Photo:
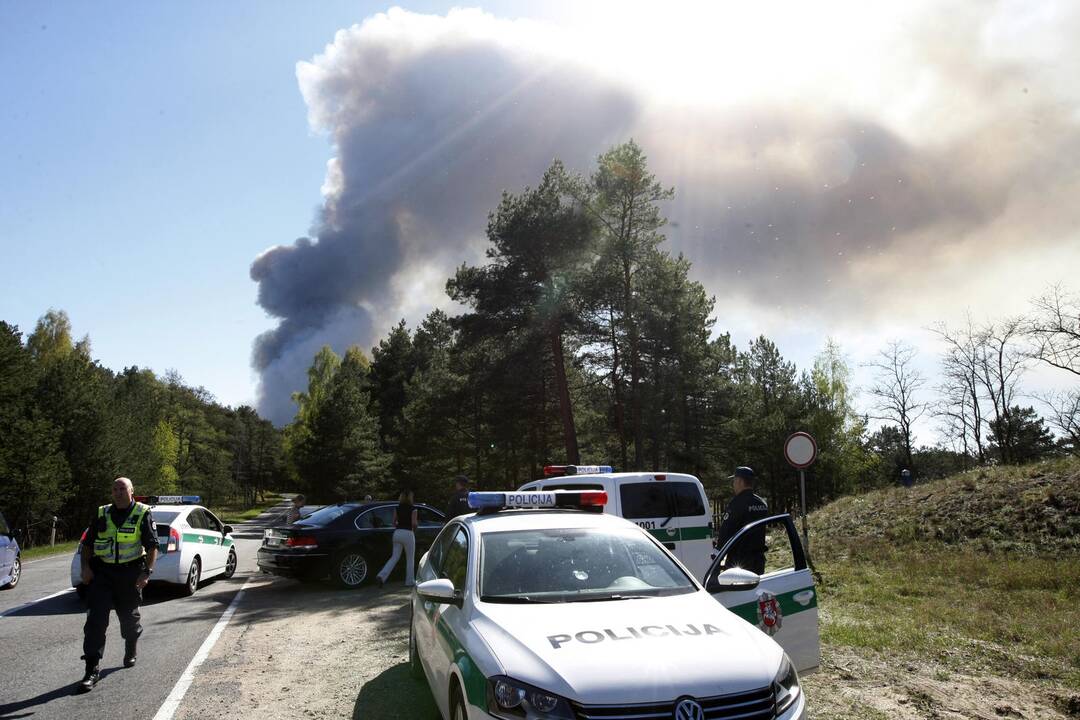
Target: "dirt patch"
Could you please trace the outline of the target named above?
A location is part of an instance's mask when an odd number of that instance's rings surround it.
[[[266,579],[248,588],[232,621],[199,671],[178,713],[180,720],[201,720],[207,716],[229,720],[283,720],[295,718],[337,718],[433,720],[439,717],[427,685],[410,677],[407,664],[409,596],[403,588],[342,591],[321,584],[305,585],[291,581]],[[1080,695],[1052,683],[1008,677],[1008,670],[996,675],[977,670],[967,674],[923,657],[825,645],[821,670],[803,678],[812,720],[1000,720],[1008,717],[1029,720],[1063,720],[1080,717]]]
[[[803,679],[811,711],[809,716],[816,720],[847,720],[881,718],[908,720],[938,720],[1022,718],[1029,720],[1059,720],[1078,716],[1070,712],[1073,703],[1080,703],[1080,699],[1068,692],[1052,685],[982,674],[961,674],[923,658],[888,656],[843,648],[827,649],[823,651],[821,670]]]
[[[207,716],[227,720],[283,720],[297,718],[362,718],[366,720],[409,718],[432,720],[438,717],[429,690],[409,676],[407,668],[409,597],[403,588],[342,591],[321,584],[305,585],[293,581],[268,579],[249,586],[230,625],[225,630],[205,663],[200,668],[176,716],[179,720],[201,720]]]

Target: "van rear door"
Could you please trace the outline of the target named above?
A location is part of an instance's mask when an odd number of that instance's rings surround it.
[[[677,512],[674,501],[665,482],[656,480],[649,476],[642,476],[642,480],[623,480],[618,483],[620,510],[619,515],[633,522],[653,535],[679,558],[680,524],[676,519]]]

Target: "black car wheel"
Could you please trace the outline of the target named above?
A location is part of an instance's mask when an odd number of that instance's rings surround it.
[[[234,548],[230,548],[223,576],[226,579],[232,578],[236,571],[237,565],[237,556]]]
[[[16,554],[11,570],[9,582],[0,589],[9,589],[13,588],[18,584],[21,574],[21,557]]]
[[[194,595],[198,588],[201,571],[199,558],[195,557],[192,561],[184,588],[184,595],[189,596]]]
[[[461,691],[456,680],[452,683],[450,695],[451,705],[451,720],[468,720]]]
[[[367,559],[359,550],[352,549],[345,551],[337,556],[334,565],[334,580],[342,587],[350,589],[360,587],[370,578],[370,568]]]

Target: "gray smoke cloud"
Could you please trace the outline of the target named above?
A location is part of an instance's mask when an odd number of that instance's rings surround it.
[[[895,309],[889,286],[900,285],[927,305],[950,301],[942,287],[964,263],[983,263],[1057,243],[1080,219],[1080,171],[1071,160],[1080,149],[1077,106],[1034,67],[1014,59],[987,59],[978,45],[988,18],[975,13],[967,31],[945,34],[932,22],[913,34],[911,54],[933,72],[957,106],[952,113],[939,110],[941,133],[912,133],[862,108],[761,101],[723,110],[703,105],[663,112],[645,89],[582,59],[552,31],[521,21],[501,21],[477,11],[453,11],[446,17],[423,16],[396,9],[339,33],[324,54],[297,67],[312,126],[328,135],[335,150],[323,190],[325,198],[311,237],[269,249],[250,268],[260,304],[280,325],[256,339],[252,361],[260,374],[260,411],[281,424],[295,413],[289,394],[306,386],[305,371],[319,346],[372,345],[399,316],[417,317],[436,304],[447,305],[443,285],[455,266],[482,257],[484,225],[502,190],[534,184],[554,157],[586,173],[600,152],[633,136],[643,146],[660,181],[676,187],[676,198],[666,209],[671,249],[692,259],[695,276],[720,299],[743,298],[781,314],[799,309],[866,320]]]

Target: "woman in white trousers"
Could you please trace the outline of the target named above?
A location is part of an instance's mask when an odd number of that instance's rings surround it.
[[[377,576],[377,581],[380,586],[384,584],[404,551],[406,558],[406,575],[405,586],[410,587],[414,585],[415,558],[415,529],[418,523],[417,512],[413,504],[414,497],[412,491],[402,491],[399,497],[399,502],[394,513],[394,531],[392,541],[393,547],[391,556]]]

